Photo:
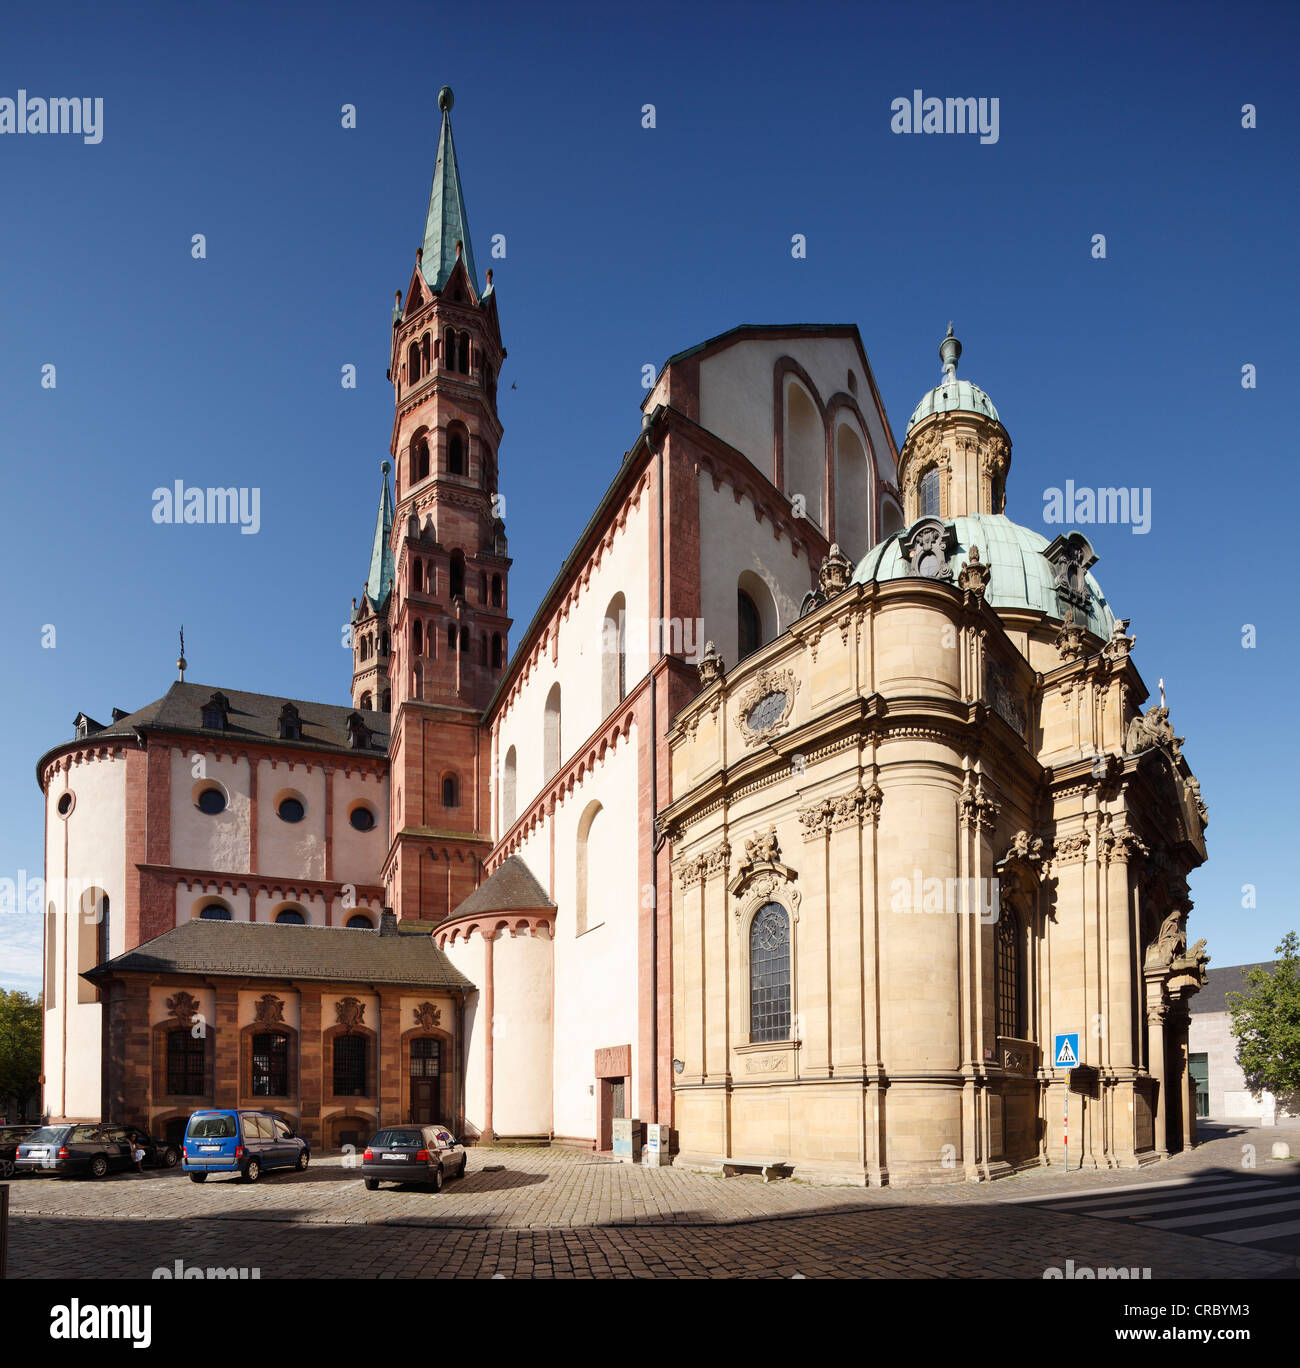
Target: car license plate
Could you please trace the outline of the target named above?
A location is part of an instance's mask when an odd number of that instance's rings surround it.
[[[383,1159],[387,1161],[393,1161],[406,1162],[408,1155],[388,1153],[383,1155]]]
[[[204,1145],[199,1148],[204,1152],[220,1152],[221,1147],[218,1145]]]
[[[48,1156],[48,1148],[31,1148],[26,1151],[26,1157],[33,1158],[43,1158]]]

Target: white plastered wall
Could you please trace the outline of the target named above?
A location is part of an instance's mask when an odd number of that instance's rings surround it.
[[[87,890],[101,889],[109,900],[109,956],[125,951],[125,757],[121,754],[84,760],[54,778],[46,796],[46,908],[54,903],[54,954],[51,958],[55,984],[54,1001],[46,1003],[44,1050],[44,1106],[51,1115],[98,1118],[100,1111],[101,1004],[79,1000],[94,994],[79,976],[91,964],[79,962],[80,909]],[[59,816],[56,803],[66,789],[74,795],[74,806],[66,818]]]
[[[560,620],[558,661],[552,663],[549,646],[511,703],[497,716],[494,764],[494,809],[497,839],[502,834],[500,796],[502,765],[511,745],[517,753],[515,817],[525,813],[544,784],[542,744],[545,701],[554,682],[561,685],[561,765],[567,761],[604,719],[601,698],[603,624],[610,601],[621,591],[627,605],[625,687],[629,693],[648,671],[653,637],[649,588],[649,500],[643,496],[606,550],[567,616]]]
[[[637,1056],[638,988],[637,937],[640,908],[637,852],[639,839],[637,733],[635,728],[557,809],[555,839],[556,860],[555,899],[557,906],[555,954],[555,1130],[558,1135],[586,1139],[596,1136],[595,1097],[588,1089],[594,1082],[594,1059],[597,1049],[631,1044],[635,1075]],[[588,931],[578,936],[575,925],[577,831],[583,813],[594,799],[603,806],[595,832],[599,840],[588,844]],[[638,1087],[634,1076],[629,1103],[634,1106]]]

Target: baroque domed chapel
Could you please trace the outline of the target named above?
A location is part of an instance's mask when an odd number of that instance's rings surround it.
[[[527,626],[509,615],[510,559],[499,491],[510,483],[496,393],[506,356],[492,271],[478,277],[445,87],[432,190],[409,281],[390,317],[394,420],[364,581],[353,604],[350,702],[311,703],[181,678],[158,700],[103,725],[87,715],[37,763],[48,818],[45,965],[45,1107],[50,1117],[124,1119],[175,1135],[198,1106],[273,1108],[318,1146],[353,1144],[394,1121],[442,1121],[468,1141],[523,1140],[609,1150],[620,1118],[652,1126],[679,1165],[782,1168],[808,1178],[867,1184],[979,1180],[1062,1159],[1068,1087],[1072,1162],[1132,1168],[1192,1143],[1187,1002],[1204,980],[1204,941],[1187,947],[1188,874],[1205,859],[1206,810],[1163,701],[1150,705],[1127,632],[1092,573],[1098,555],[1078,530],[1049,539],[1008,517],[1012,440],[988,394],[958,374],[962,346],[950,328],[940,347],[943,377],[914,409],[898,448],[856,326],[742,326],[673,355],[657,375],[608,486]],[[1075,1032],[1079,1068],[1054,1068],[1052,1040]]]

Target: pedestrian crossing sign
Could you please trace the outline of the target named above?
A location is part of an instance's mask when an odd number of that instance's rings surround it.
[[[1054,1036],[1054,1048],[1053,1052],[1054,1066],[1058,1068],[1072,1069],[1079,1064],[1079,1033],[1075,1033],[1059,1033]]]

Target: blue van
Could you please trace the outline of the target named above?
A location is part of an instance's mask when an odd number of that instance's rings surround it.
[[[268,1112],[216,1109],[205,1109],[192,1114],[187,1125],[182,1152],[183,1167],[194,1183],[204,1182],[209,1173],[240,1173],[246,1181],[255,1182],[264,1170],[283,1167],[305,1170],[309,1162],[309,1146],[283,1119]]]

